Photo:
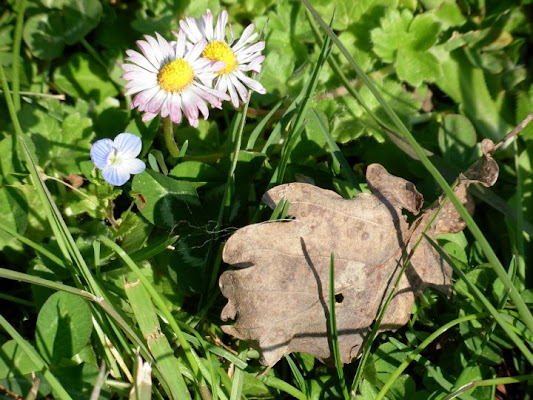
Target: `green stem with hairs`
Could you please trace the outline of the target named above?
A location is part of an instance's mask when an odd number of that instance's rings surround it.
[[[168,151],[173,162],[178,159],[179,153],[179,148],[175,140],[173,128],[173,124],[170,118],[163,118],[163,128],[165,143]]]
[[[19,7],[17,15],[12,51],[13,58],[12,59],[12,90],[13,100],[14,106],[16,111],[20,110],[21,106],[20,97],[20,78],[19,74],[20,58],[20,52],[22,37],[22,33],[24,18],[24,14],[26,6],[26,0],[20,0],[18,3]]]

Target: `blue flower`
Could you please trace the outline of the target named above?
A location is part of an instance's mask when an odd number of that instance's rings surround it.
[[[97,168],[102,170],[102,177],[109,183],[115,186],[121,186],[129,180],[131,174],[138,174],[144,171],[146,167],[144,162],[136,158],[139,154],[142,148],[142,143],[139,137],[130,133],[119,133],[114,140],[108,139],[102,139],[95,142],[92,146],[90,152],[91,159],[93,163]]]

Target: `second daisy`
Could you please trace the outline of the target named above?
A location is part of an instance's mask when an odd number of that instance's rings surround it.
[[[224,62],[224,67],[218,68],[215,83],[215,88],[230,95],[232,104],[236,107],[248,100],[248,88],[262,94],[266,93],[265,88],[257,81],[246,75],[251,71],[259,74],[261,65],[265,58],[261,53],[265,46],[264,41],[253,42],[259,36],[254,31],[255,25],[251,24],[245,28],[240,38],[235,42],[231,23],[229,27],[232,40],[226,41],[226,27],[228,20],[228,13],[224,9],[218,16],[216,27],[213,26],[213,16],[210,10],[207,10],[205,15],[200,19],[190,17],[180,21],[180,26],[186,34],[188,39],[195,45],[206,40],[207,44],[202,52],[202,56],[215,62]]]
[[[172,122],[180,124],[184,113],[191,126],[197,127],[200,112],[206,120],[209,114],[207,103],[216,108],[221,108],[222,100],[229,100],[228,96],[222,91],[211,88],[213,80],[217,75],[217,71],[226,66],[225,62],[215,62],[201,56],[207,44],[205,40],[199,40],[192,46],[187,43],[184,31],[179,31],[176,42],[169,42],[156,32],[156,38],[146,35],[144,40],[139,40],[137,44],[143,54],[133,50],[127,50],[129,64],[125,63],[122,67],[126,72],[122,77],[129,82],[125,86],[128,90],[125,95],[136,94],[131,103],[132,108],[136,107],[143,112],[143,121],[147,122],[159,114],[163,117],[169,117]]]

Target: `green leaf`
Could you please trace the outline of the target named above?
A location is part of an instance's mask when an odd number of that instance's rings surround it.
[[[409,36],[407,33],[409,26],[413,18],[412,13],[408,10],[401,11],[391,7],[382,19],[380,28],[376,28],[371,31],[371,39],[373,43],[373,51],[385,62],[390,63],[394,61],[396,50],[404,44],[409,42]]]
[[[67,63],[63,65],[55,71],[53,80],[57,86],[66,93],[73,97],[80,97],[86,100],[95,100],[99,102],[110,96],[113,97],[118,94],[118,90],[111,81],[106,71],[92,58],[88,55],[84,53],[76,53],[68,59]]]
[[[434,55],[428,52],[416,51],[409,49],[400,49],[397,53],[396,65],[398,77],[415,87],[420,86],[424,82],[432,82],[441,76],[442,72],[439,61]]]
[[[451,27],[457,27],[463,25],[467,20],[459,7],[454,0],[450,0],[445,2],[439,7],[433,10],[433,14],[437,20],[441,25],[443,31]]]
[[[27,226],[28,218],[28,206],[25,194],[21,189],[11,186],[6,186],[0,189],[0,211],[0,224],[8,227],[16,231],[21,234],[24,234]],[[13,238],[2,230],[0,230],[0,250],[4,248]]]
[[[73,44],[77,42],[98,25],[99,19],[102,12],[102,6],[98,0],[69,0],[64,2],[63,13],[64,28],[62,33],[65,43],[69,44]]]
[[[143,216],[156,226],[171,228],[175,227],[181,223],[185,223],[194,219],[196,213],[201,213],[201,205],[194,187],[189,183],[184,181],[180,181],[163,175],[154,171],[147,170],[147,171],[134,177],[132,185],[133,190],[140,193],[142,200],[137,197],[136,203]]]
[[[466,169],[471,163],[476,149],[477,137],[475,129],[469,119],[461,115],[446,115],[439,129],[439,146],[443,155],[444,159],[457,166],[462,170]]]
[[[15,376],[21,376],[26,375],[37,370],[37,367],[16,342],[15,340],[8,340],[0,347],[0,379],[4,379]]]
[[[99,369],[96,365],[84,363],[78,365],[59,368],[55,368],[54,372],[72,398],[75,399],[89,399],[98,377]],[[106,400],[111,397],[107,385],[103,385],[98,398],[101,400]]]
[[[56,9],[61,9],[31,16],[25,23],[23,34],[24,40],[30,49],[33,55],[42,59],[53,59],[59,57],[62,53],[63,49],[66,44],[70,45],[76,43],[97,26],[102,10],[102,6],[98,0],[63,0],[51,3],[50,0],[46,0],[44,6],[52,6]]]
[[[496,142],[503,137],[506,132],[510,131],[510,127],[502,115],[502,105],[493,99],[482,70],[473,66],[468,60],[463,50],[459,49],[454,51],[447,57],[445,53],[438,56],[443,73],[435,82],[439,88],[459,104],[465,116],[471,120],[479,134],[484,138],[489,138]]]
[[[195,182],[202,182],[206,183],[211,182],[225,182],[226,178],[224,174],[218,168],[206,163],[198,161],[186,161],[179,163],[170,171],[169,175],[181,180],[185,180]]]
[[[61,55],[65,45],[63,38],[58,32],[61,32],[63,28],[63,20],[58,12],[52,12],[45,14],[38,14],[31,17],[27,20],[24,27],[23,36],[25,42],[28,46],[33,55],[39,58],[49,60],[57,57]]]
[[[36,329],[36,340],[37,346],[43,358],[51,362],[56,362],[63,358],[70,358],[82,350],[89,340],[92,330],[92,321],[90,309],[85,300],[78,296],[64,292],[57,292],[48,299],[40,310],[37,320]]]
[[[426,51],[436,43],[440,32],[441,27],[431,14],[421,14],[416,16],[409,26],[409,34],[411,38],[409,45],[412,50],[419,51]]]

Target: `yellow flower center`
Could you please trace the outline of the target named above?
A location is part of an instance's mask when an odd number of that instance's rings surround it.
[[[159,86],[168,92],[178,92],[190,85],[194,77],[194,73],[192,68],[188,62],[180,58],[168,63],[162,67],[158,74],[158,80]]]
[[[202,54],[203,57],[213,60],[218,61],[225,61],[225,66],[226,67],[216,72],[219,74],[227,74],[233,71],[237,66],[237,60],[234,53],[225,41],[212,41],[207,45]]]

